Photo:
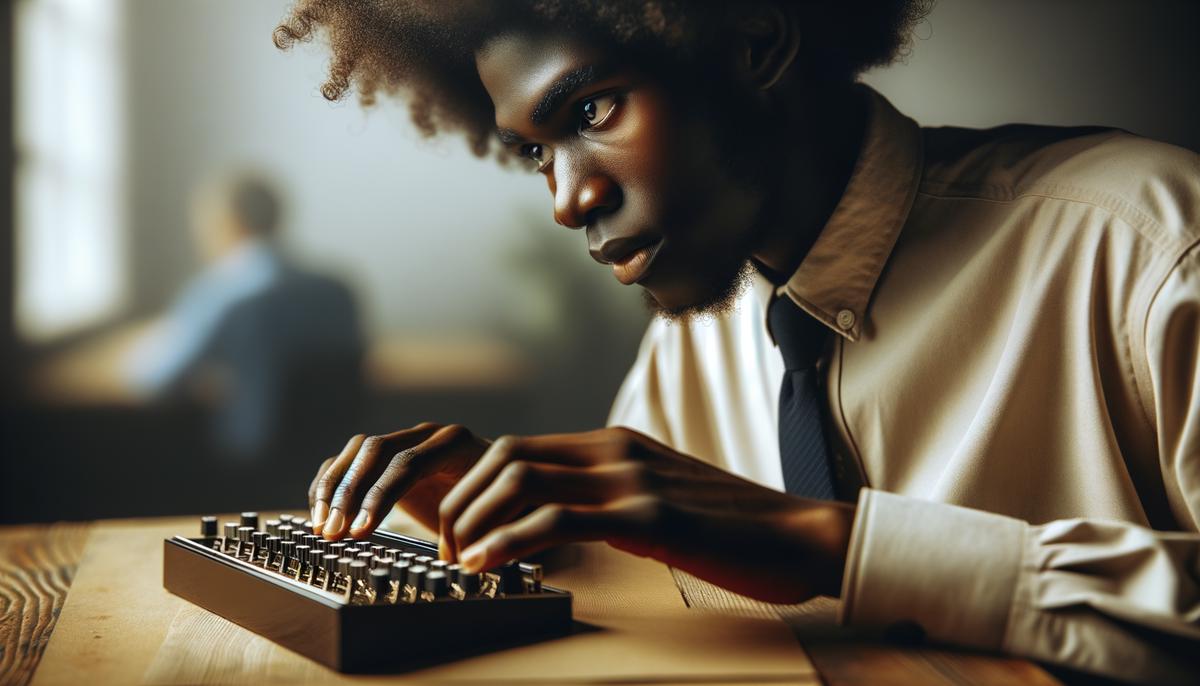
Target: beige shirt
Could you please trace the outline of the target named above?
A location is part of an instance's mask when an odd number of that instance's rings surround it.
[[[862,484],[842,594],[842,621],[878,629],[915,621],[931,640],[1012,653],[1092,672],[1145,681],[1190,680],[1200,662],[1200,271],[1200,158],[1187,151],[1113,130],[1011,126],[990,130],[922,129],[870,91],[871,111],[863,149],[843,198],[799,270],[779,289],[834,332],[823,361],[838,489],[850,497]],[[610,424],[633,427],[676,448],[770,487],[782,489],[776,421],[783,362],[766,329],[766,308],[775,288],[759,276],[728,315],[674,324],[654,320],[611,413]]]

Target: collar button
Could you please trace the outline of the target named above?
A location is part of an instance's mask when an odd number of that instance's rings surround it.
[[[839,328],[845,331],[852,329],[856,321],[856,316],[852,310],[844,309],[837,313],[836,318],[836,323]]]

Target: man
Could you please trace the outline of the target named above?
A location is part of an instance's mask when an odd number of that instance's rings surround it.
[[[286,259],[277,241],[282,207],[275,189],[257,174],[239,173],[209,180],[196,190],[191,207],[192,237],[206,267],[190,281],[162,322],[132,350],[127,362],[129,378],[136,388],[149,397],[162,397],[216,380],[220,399],[214,418],[214,443],[225,459],[225,469],[260,471],[265,477],[276,454],[321,441],[324,433],[343,432],[358,419],[354,413],[361,390],[359,369],[363,345],[354,298],[346,287],[334,279],[303,269]]]
[[[343,3],[303,1],[275,36],[281,46],[326,28],[335,54],[325,96],[336,99],[354,84],[368,103],[380,91],[406,94],[424,131],[463,130],[481,154],[498,138],[502,157],[526,157],[549,184],[557,223],[586,230],[589,251],[624,283],[641,285],[658,315],[612,411],[611,428],[583,434],[481,439],[462,427],[426,424],[384,436],[356,437],[322,466],[310,492],[314,519],[329,537],[368,534],[395,503],[438,532],[442,554],[474,571],[566,541],[600,539],[764,601],[796,602],[818,594],[841,596],[841,620],[862,627],[918,626],[931,640],[1013,653],[1121,679],[1186,681],[1200,628],[1200,312],[1200,163],[1191,153],[1112,130],[1026,127],[921,130],[877,94],[853,83],[863,68],[892,60],[923,7],[911,2],[559,2],[471,3],[435,8],[416,2]]]

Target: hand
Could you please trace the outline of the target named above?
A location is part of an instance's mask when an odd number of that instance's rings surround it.
[[[479,571],[565,542],[599,540],[638,555],[651,557],[733,591],[770,602],[799,602],[817,594],[838,595],[855,510],[852,505],[796,498],[753,483],[675,451],[629,429],[615,428],[583,433],[522,438],[504,437],[495,441],[440,502],[439,520],[442,554],[448,559],[458,559],[468,571]]]
[[[448,491],[485,451],[490,442],[476,436],[462,426],[424,423],[410,429],[381,436],[353,436],[340,454],[323,462],[309,488],[309,501],[314,532],[333,540],[348,534],[358,538],[366,537],[378,526],[393,505],[398,504],[418,521],[434,531],[438,529],[438,506]]]
[[[770,602],[799,602],[817,594],[838,595],[855,510],[848,504],[802,499],[765,488],[673,450],[631,430],[618,428],[575,434],[501,438],[490,444],[461,426],[422,425],[385,436],[354,436],[340,455],[324,462],[310,489],[314,529],[332,539],[348,533],[359,538],[369,535],[395,503],[440,535],[441,556],[476,572],[565,542],[603,540],[620,549],[659,560],[738,593]]]

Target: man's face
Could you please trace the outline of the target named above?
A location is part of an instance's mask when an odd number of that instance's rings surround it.
[[[643,285],[661,312],[674,315],[722,306],[742,274],[752,248],[764,193],[751,181],[737,177],[715,135],[726,141],[736,132],[718,131],[711,93],[680,93],[646,71],[582,42],[565,37],[509,34],[492,40],[477,54],[478,73],[494,104],[501,140],[545,175],[554,200],[554,219],[564,226],[586,229],[589,252],[596,261],[612,265],[614,276],[623,283]]]

